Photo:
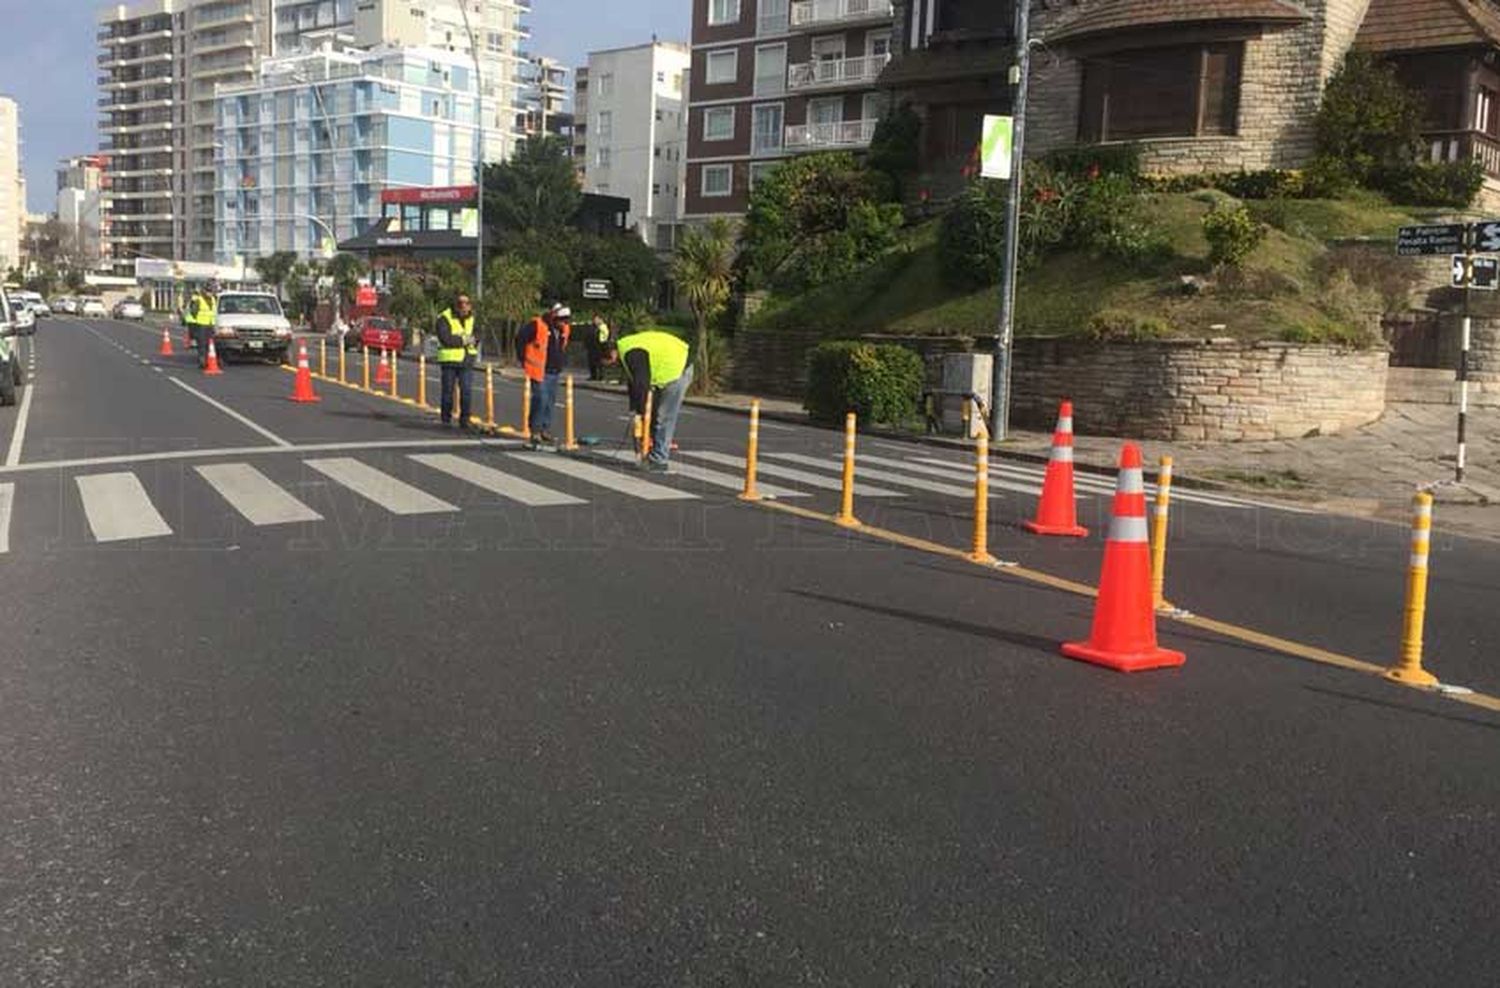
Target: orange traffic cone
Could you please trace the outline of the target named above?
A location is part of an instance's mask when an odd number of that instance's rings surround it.
[[[1087,529],[1077,524],[1074,481],[1073,406],[1069,399],[1061,402],[1049,460],[1035,520],[1023,523],[1027,529],[1037,534],[1057,536],[1082,537],[1087,535]]]
[[[300,403],[315,403],[321,401],[314,391],[305,340],[299,343],[293,394],[289,396],[289,400]]]
[[[1179,666],[1186,661],[1183,653],[1158,647],[1151,581],[1149,540],[1141,456],[1138,447],[1129,443],[1123,447],[1091,633],[1087,642],[1064,643],[1060,649],[1065,656],[1124,672]]]
[[[173,356],[173,350],[169,330],[164,326],[158,353],[161,356]]]
[[[379,362],[374,380],[374,384],[389,386],[391,379],[391,370],[387,360],[388,352],[382,348]]]
[[[219,364],[213,338],[209,337],[207,345],[207,353],[204,366],[203,373],[208,376],[214,376],[221,375],[223,372]]]

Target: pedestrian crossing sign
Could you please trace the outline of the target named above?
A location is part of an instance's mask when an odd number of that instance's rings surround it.
[[[986,178],[999,179],[1009,179],[1011,175],[1011,164],[1013,144],[1013,118],[1008,116],[986,115],[984,118],[981,145],[981,175]]]

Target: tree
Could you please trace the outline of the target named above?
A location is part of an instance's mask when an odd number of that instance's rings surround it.
[[[733,233],[726,219],[714,218],[705,227],[690,229],[682,239],[673,260],[672,273],[678,290],[688,303],[694,317],[694,351],[696,386],[700,392],[712,392],[715,384],[710,375],[709,356],[709,325],[726,310],[733,289],[735,253]]]
[[[280,298],[282,286],[286,284],[298,262],[297,255],[291,251],[279,251],[258,257],[253,260],[253,266],[264,282],[272,287]]]
[[[387,307],[390,314],[412,330],[426,330],[434,321],[436,312],[421,282],[415,277],[405,272],[398,272],[393,278]]]
[[[662,275],[662,266],[655,252],[636,236],[613,234],[576,234],[572,253],[579,258],[575,283],[565,297],[572,297],[574,292],[581,292],[581,279],[605,279],[612,283],[612,301],[619,304],[651,305],[655,300]]]
[[[500,254],[486,268],[485,293],[478,303],[479,322],[492,345],[498,352],[504,353],[516,326],[537,312],[540,308],[544,275],[540,266],[513,254]]]
[[[1414,94],[1404,86],[1390,65],[1364,52],[1351,51],[1326,85],[1315,123],[1319,172],[1337,170],[1356,183],[1368,185],[1379,169],[1410,165],[1420,144],[1421,108]]]
[[[909,103],[904,102],[889,111],[878,123],[873,135],[867,159],[867,167],[890,177],[897,199],[901,197],[905,185],[921,166],[919,153],[922,125],[921,118]]]
[[[486,166],[484,184],[486,220],[490,227],[501,232],[552,231],[566,226],[577,212],[581,198],[573,162],[569,157],[566,142],[557,135],[527,136],[508,161]]]
[[[367,272],[367,267],[364,261],[356,255],[345,253],[338,253],[325,264],[325,272],[332,280],[338,296],[343,302],[349,302],[354,297],[359,281]]]

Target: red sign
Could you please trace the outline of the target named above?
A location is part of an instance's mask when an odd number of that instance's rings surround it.
[[[367,307],[372,308],[377,305],[377,294],[374,286],[366,284],[360,284],[357,288],[356,292],[355,305],[359,307]]]
[[[477,200],[478,187],[474,185],[448,187],[400,188],[381,190],[381,202],[407,204],[458,203]]]

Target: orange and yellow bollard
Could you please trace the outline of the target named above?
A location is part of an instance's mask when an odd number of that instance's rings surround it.
[[[338,354],[339,383],[343,384],[347,384],[346,371],[346,355],[347,349],[342,340],[340,340]]]
[[[424,410],[428,408],[428,404],[426,394],[426,386],[427,379],[425,371],[425,354],[418,354],[419,371],[418,382],[418,395],[417,400],[418,406]]]
[[[532,380],[528,377],[523,379],[521,422],[521,435],[528,440],[531,436],[530,425],[530,410],[532,387]]]
[[[640,442],[640,458],[644,461],[649,455],[652,449],[653,405],[653,391],[648,389],[645,396],[644,411],[641,417]]]
[[[837,524],[846,527],[858,527],[860,523],[853,513],[854,495],[857,420],[854,412],[846,413],[845,428],[845,439],[840,512],[834,519]]]
[[[397,378],[397,371],[399,362],[397,351],[389,351],[390,388],[389,394],[391,398],[399,398]]]
[[[989,463],[989,432],[981,416],[976,423],[980,433],[975,439],[975,456],[974,525],[969,560],[978,564],[992,565],[998,562],[988,549]]]
[[[576,437],[575,428],[574,381],[572,374],[566,376],[565,385],[565,433],[563,449],[569,451],[576,451],[579,447]]]
[[[486,363],[485,388],[485,425],[490,428],[494,428],[496,424],[494,416],[495,404],[493,373],[493,366]]]
[[[760,399],[751,399],[746,455],[746,471],[744,487],[739,499],[747,501],[757,501],[762,498],[757,488],[758,450]]]
[[[319,377],[327,379],[327,366],[326,339],[319,339]]]
[[[1172,610],[1164,595],[1164,576],[1166,556],[1168,524],[1173,466],[1173,457],[1161,456],[1157,477],[1157,490],[1153,510],[1154,522],[1151,545],[1151,583],[1153,606],[1157,611]]]
[[[1430,493],[1420,492],[1414,497],[1411,541],[1400,662],[1386,673],[1387,678],[1410,686],[1433,687],[1439,685],[1438,678],[1423,668],[1423,644],[1433,499]]]
[[[371,389],[370,384],[370,369],[369,350],[368,346],[362,345],[363,368],[362,383],[363,390],[368,391]]]

